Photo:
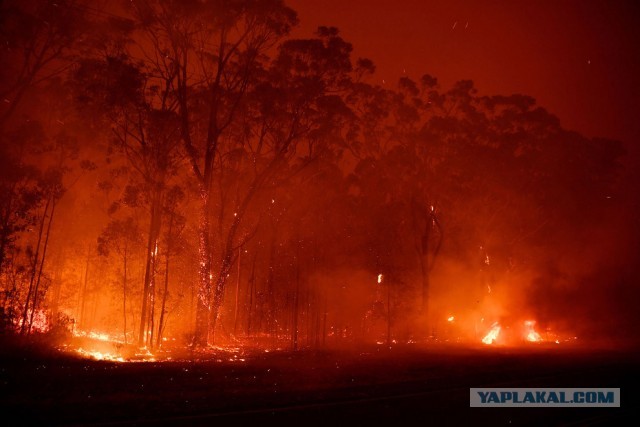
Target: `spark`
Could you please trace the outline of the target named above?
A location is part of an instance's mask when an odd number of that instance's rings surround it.
[[[453,24],[452,29],[452,30],[456,30],[455,29],[457,25],[457,21]]]
[[[383,279],[383,274],[378,274],[377,278],[377,282],[378,284],[382,283]]]
[[[453,322],[455,320],[454,316],[449,316],[451,317],[448,317],[447,321],[449,322]]]

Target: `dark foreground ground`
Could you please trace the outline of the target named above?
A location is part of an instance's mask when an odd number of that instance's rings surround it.
[[[534,346],[524,349],[429,347],[380,347],[358,352],[260,352],[238,356],[222,353],[207,361],[191,362],[187,361],[127,363],[89,361],[52,353],[39,353],[0,351],[0,407],[3,425],[207,425],[319,425],[492,425],[554,425],[577,426],[638,424],[640,358],[635,350],[620,351]],[[621,387],[621,408],[469,408],[469,387]]]

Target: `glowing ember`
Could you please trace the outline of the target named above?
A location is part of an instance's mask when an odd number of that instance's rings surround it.
[[[24,325],[29,326],[29,324],[32,331],[43,333],[49,330],[51,326],[47,313],[43,310],[38,309],[34,312],[30,309],[27,314],[27,321]],[[19,329],[22,325],[22,319],[16,319],[15,323]]]
[[[450,316],[447,320],[449,322],[453,322],[455,320],[454,316]]]
[[[378,274],[377,278],[377,282],[378,284],[382,283],[383,278],[383,274]]]
[[[490,330],[482,340],[483,343],[489,345],[494,343],[498,337],[500,333],[501,329],[501,326],[496,322],[495,321],[492,325]]]
[[[536,332],[534,327],[536,322],[532,320],[528,320],[524,322],[525,330],[525,337],[527,341],[534,342],[539,342],[543,340],[540,335],[537,331]]]
[[[82,331],[75,331],[74,334],[77,337],[82,337],[89,338],[95,340],[117,344],[122,344],[124,341],[121,339],[103,332],[89,331],[90,332]]]
[[[103,352],[96,351],[86,350],[82,348],[78,348],[77,351],[82,356],[96,360],[104,361],[125,362],[125,360],[121,356]]]

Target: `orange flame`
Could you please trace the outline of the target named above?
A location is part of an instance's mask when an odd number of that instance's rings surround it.
[[[525,338],[527,341],[534,342],[538,342],[542,341],[540,334],[536,331],[534,327],[536,322],[532,320],[528,320],[524,322],[525,328]]]
[[[483,343],[489,345],[494,343],[497,339],[500,333],[501,329],[501,327],[498,322],[494,322],[492,325],[490,330],[485,336],[482,340]]]

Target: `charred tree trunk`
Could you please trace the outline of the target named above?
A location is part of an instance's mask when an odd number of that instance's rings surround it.
[[[59,312],[60,300],[62,285],[62,281],[64,262],[64,256],[62,251],[57,253],[54,263],[55,267],[55,271],[54,276],[52,281],[51,304],[51,312],[52,318],[54,322],[58,323],[59,317]]]
[[[418,254],[421,276],[421,310],[425,323],[425,329],[427,336],[430,335],[429,302],[430,304],[430,275],[433,268],[434,262],[438,255],[443,241],[443,231],[434,206],[425,207],[412,199],[414,227],[418,228],[420,222],[417,217],[423,218],[424,229],[422,233],[417,235],[419,236],[416,242],[416,250]],[[432,249],[431,245],[433,240],[435,240],[435,245]],[[433,231],[438,232],[435,238]],[[419,212],[425,212],[420,215]]]
[[[196,301],[196,321],[194,339],[195,346],[206,346],[208,341],[210,304],[211,294],[211,256],[210,233],[209,210],[209,192],[203,189],[201,193],[202,200],[198,232],[199,236],[199,282]]]
[[[152,260],[152,272],[150,284],[149,289],[149,312],[148,329],[147,331],[148,337],[146,345],[150,348],[153,348],[155,328],[155,308],[156,286],[156,274],[157,266],[156,268],[157,258],[157,245]]]
[[[38,294],[40,289],[40,285],[48,246],[49,236],[50,238],[51,227],[55,211],[56,203],[55,198],[52,202],[52,206],[47,227],[45,241],[44,241],[42,257],[41,257],[39,270],[34,292],[33,299],[33,305],[29,322],[29,325],[27,333],[30,333],[33,323],[35,312],[37,308],[38,300]]]
[[[127,263],[128,253],[126,245],[123,252],[123,328],[124,344],[127,345],[127,317],[126,310],[127,290],[126,292],[127,284]]]
[[[169,270],[170,259],[170,255],[172,250],[172,241],[171,235],[173,228],[174,216],[170,214],[170,217],[167,234],[167,245],[165,255],[165,265],[164,286],[161,306],[161,310],[159,319],[158,324],[158,330],[156,344],[157,349],[161,346],[162,334],[164,326],[165,321],[166,307],[166,303],[168,296]]]
[[[140,327],[138,341],[138,346],[144,346],[147,340],[148,313],[149,311],[150,293],[154,271],[154,260],[157,248],[157,242],[159,231],[161,224],[161,208],[160,191],[156,188],[152,201],[148,238],[144,281],[143,288]]]
[[[20,332],[23,336],[27,331],[27,322],[29,311],[29,307],[32,297],[33,289],[37,270],[37,266],[39,258],[39,254],[44,228],[45,221],[51,199],[47,198],[43,215],[40,224],[37,244],[31,268],[31,272],[30,281],[26,298],[23,311]]]
[[[387,280],[387,346],[391,346],[391,329],[392,322],[391,299],[391,282]]]
[[[220,273],[216,282],[216,286],[214,290],[214,295],[211,313],[211,316],[209,328],[209,341],[212,345],[215,341],[215,332],[222,306],[224,302],[225,290],[226,281],[233,265],[233,255],[231,251],[227,251],[222,261]]]
[[[294,296],[293,306],[292,313],[292,349],[297,352],[298,348],[298,330],[299,304],[300,282],[300,246],[299,239],[298,239],[296,262],[296,286]]]
[[[253,259],[252,265],[251,276],[249,282],[250,283],[248,308],[247,321],[247,336],[251,336],[251,331],[253,316],[254,299],[255,289],[255,270],[257,258],[258,253],[256,248],[256,252]]]
[[[236,287],[235,292],[235,298],[234,321],[234,328],[233,330],[234,336],[237,336],[238,315],[239,313],[239,293],[240,289],[241,269],[241,255],[242,247],[238,248],[237,267]]]
[[[81,305],[80,309],[79,322],[78,321],[79,328],[84,328],[85,318],[85,309],[87,297],[88,277],[89,266],[90,258],[90,250],[88,250],[87,255],[83,285],[83,289],[81,295]]]
[[[158,330],[156,342],[156,348],[160,348],[162,340],[162,335],[165,325],[166,303],[168,296],[169,270],[169,256],[168,252],[165,256],[165,270],[164,285],[160,316],[159,318],[157,331]]]

